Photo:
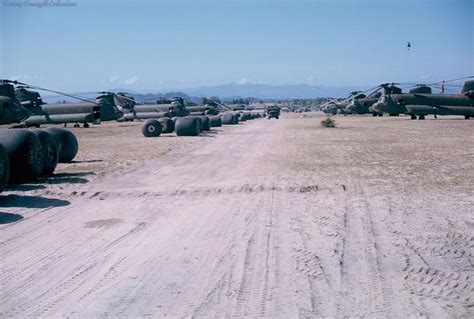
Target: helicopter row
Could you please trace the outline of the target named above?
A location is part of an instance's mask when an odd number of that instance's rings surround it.
[[[383,114],[388,114],[392,116],[397,116],[400,114],[410,115],[412,119],[418,119],[423,120],[428,115],[459,115],[463,116],[467,119],[474,117],[474,80],[466,80],[463,85],[460,93],[456,94],[433,93],[431,87],[437,84],[429,85],[421,84],[413,85],[407,93],[403,93],[397,83],[388,83],[382,84],[365,92],[353,92],[348,96],[339,100],[331,100],[320,107],[322,111],[329,114],[371,114],[374,116],[383,116]]]
[[[18,123],[17,127],[38,127],[45,124],[66,124],[71,123],[78,124],[80,123],[87,127],[91,124],[98,124],[102,121],[116,120],[123,116],[123,112],[116,107],[112,94],[103,92],[93,101],[92,101],[75,96],[71,96],[81,101],[80,103],[67,103],[45,104],[39,93],[28,89],[29,87],[22,83],[15,88],[16,81],[2,80],[0,83],[0,102],[4,106],[0,111],[0,124],[9,124]]]
[[[71,123],[78,127],[81,123],[85,128],[92,124],[98,124],[105,121],[123,121],[144,120],[152,118],[169,117],[179,117],[193,115],[216,115],[224,111],[238,111],[220,102],[211,101],[204,105],[192,106],[185,106],[184,100],[178,97],[172,100],[158,100],[154,103],[136,102],[134,98],[126,93],[98,92],[95,101],[82,98],[78,96],[27,85],[16,81],[2,80],[0,84],[0,101],[5,100],[5,106],[0,112],[0,124],[18,123],[20,127],[38,127],[45,124],[67,124]],[[38,89],[60,94],[80,100],[80,103],[64,103],[46,104],[38,92],[30,89]]]
[[[45,124],[64,124],[73,123],[77,128],[81,123],[85,128],[92,124],[99,124],[103,121],[122,121],[145,120],[142,126],[142,134],[146,137],[156,137],[164,133],[175,132],[177,136],[194,136],[218,126],[230,125],[264,116],[261,112],[238,112],[232,108],[217,102],[213,102],[198,106],[186,107],[183,98],[176,98],[170,101],[158,101],[154,104],[137,103],[133,98],[125,93],[97,92],[98,96],[94,101],[55,91],[32,86],[14,81],[0,80],[0,124],[14,124],[14,127],[0,129],[0,193],[11,183],[29,182],[39,178],[47,178],[53,174],[58,162],[71,162],[79,150],[79,144],[73,132],[64,128],[50,127],[46,129],[28,130],[29,127],[39,127]],[[52,92],[75,98],[82,102],[76,103],[66,103],[48,104],[43,101],[39,93],[33,89]]]

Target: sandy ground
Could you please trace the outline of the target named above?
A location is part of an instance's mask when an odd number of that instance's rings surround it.
[[[76,129],[81,147],[75,163],[59,166],[57,176],[43,183],[19,186],[0,195],[0,276],[0,317],[30,317],[111,318],[134,317],[336,317],[355,316],[378,317],[474,317],[474,122],[455,117],[413,122],[407,118],[336,117],[338,128],[332,129],[320,128],[321,115],[285,115],[279,120],[256,120],[237,126],[220,128],[201,137],[178,138],[172,135],[151,139],[142,138],[138,123],[111,123],[88,129]]]

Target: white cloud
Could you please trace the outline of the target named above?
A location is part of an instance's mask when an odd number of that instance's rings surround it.
[[[181,84],[186,84],[186,85],[195,83],[195,81],[191,79],[178,79],[176,82],[176,83]]]
[[[261,84],[264,82],[260,81],[257,81],[252,79],[246,78],[242,78],[236,82],[234,83],[237,85],[254,84]]]
[[[134,75],[129,78],[124,79],[116,75],[114,75],[109,77],[108,81],[104,80],[100,80],[99,82],[100,84],[104,84],[109,83],[107,84],[122,85],[131,85],[136,84],[139,80],[138,76]]]
[[[119,77],[115,75],[116,76],[112,76],[109,78],[109,82],[112,83],[116,83],[119,79]]]
[[[247,78],[242,78],[235,83],[238,85],[242,85],[251,83],[251,81]]]
[[[139,80],[137,76],[135,75],[130,78],[125,80],[123,83],[127,85],[131,85],[134,84]]]
[[[419,78],[420,80],[424,80],[428,79],[433,75],[430,73],[426,73],[422,74]]]

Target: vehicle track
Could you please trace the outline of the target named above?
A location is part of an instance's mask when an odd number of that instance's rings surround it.
[[[368,132],[361,118],[340,119],[345,127],[339,130],[317,129],[318,122],[310,118],[283,118],[279,120],[250,121],[193,142],[190,137],[189,148],[178,148],[156,158],[130,162],[126,169],[97,174],[88,184],[57,184],[30,191],[26,195],[68,201],[57,207],[23,207],[9,197],[10,211],[25,216],[21,221],[1,226],[0,317],[58,317],[81,318],[104,317],[347,317],[407,317],[411,316],[472,317],[473,293],[473,219],[456,217],[471,206],[472,200],[458,189],[462,176],[437,178],[428,174],[408,180],[404,168],[414,174],[409,164],[421,156],[420,143],[412,136],[405,145],[396,140],[387,142],[390,147],[377,147],[369,133],[395,132],[389,125],[414,125],[411,121],[380,119]],[[423,185],[430,179],[452,183],[457,192],[446,191],[432,194]],[[399,159],[397,147],[419,150]],[[443,174],[454,174],[452,163]],[[21,197],[22,191],[10,191],[6,193]],[[429,144],[426,153],[437,149]]]

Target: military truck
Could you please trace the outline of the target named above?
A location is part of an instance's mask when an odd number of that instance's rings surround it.
[[[275,105],[267,107],[266,114],[267,112],[267,118],[270,119],[272,118],[279,119],[281,108]]]

